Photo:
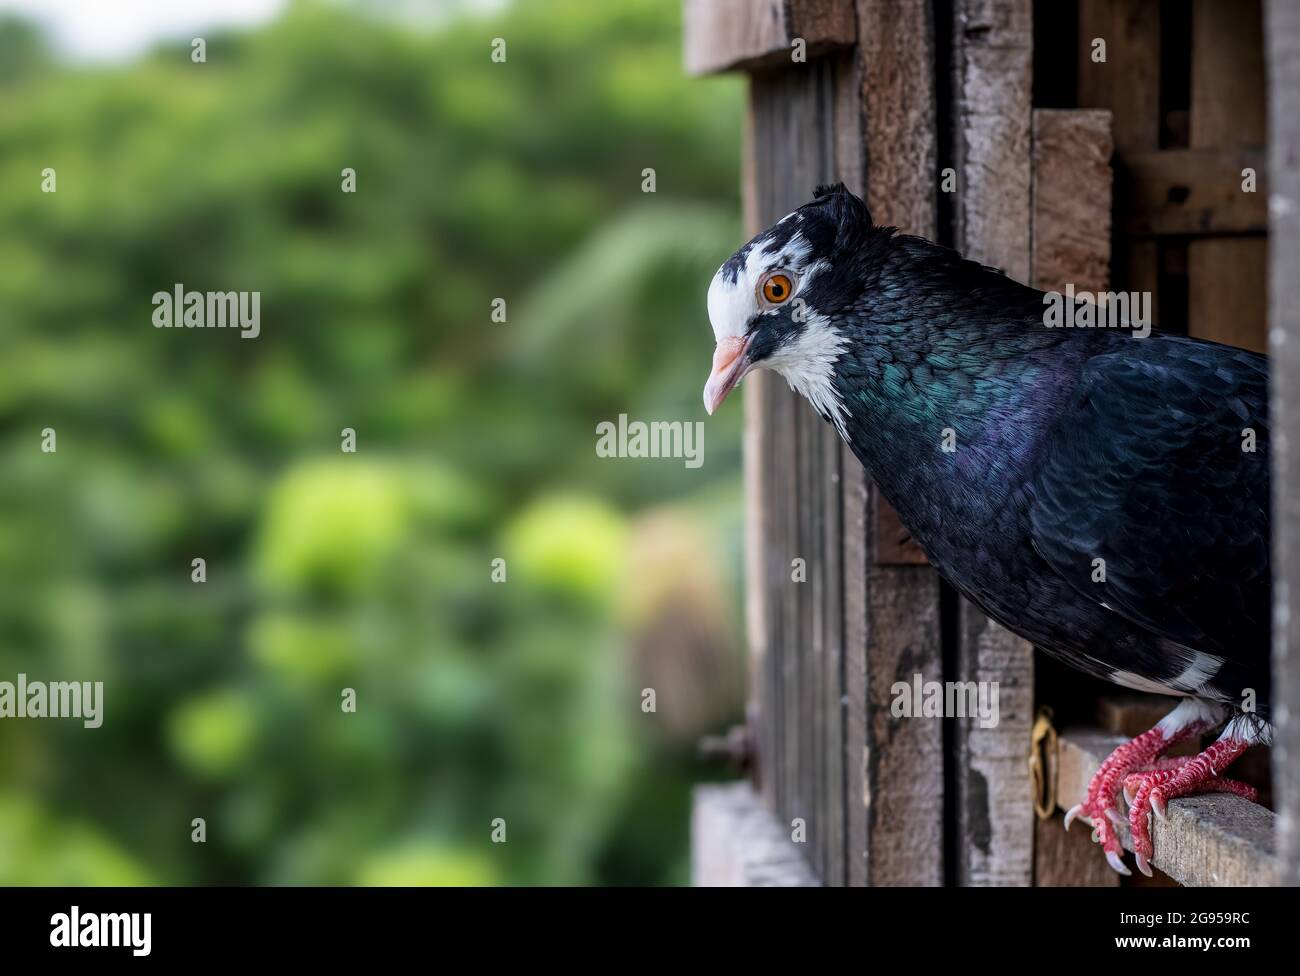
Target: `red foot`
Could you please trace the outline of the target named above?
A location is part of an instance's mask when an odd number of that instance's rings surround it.
[[[1110,865],[1121,874],[1131,874],[1123,862],[1123,850],[1116,828],[1124,819],[1118,804],[1119,791],[1132,780],[1135,774],[1166,773],[1173,775],[1190,763],[1188,759],[1162,759],[1162,754],[1176,744],[1199,734],[1214,725],[1214,713],[1199,711],[1196,703],[1190,701],[1182,705],[1156,727],[1117,748],[1101,765],[1090,782],[1086,799],[1067,813],[1065,823],[1067,830],[1075,817],[1082,816],[1093,826],[1093,839],[1102,846]],[[1147,871],[1141,857],[1138,866]]]
[[[1217,741],[1200,754],[1185,760],[1176,767],[1152,771],[1140,777],[1129,812],[1129,825],[1138,868],[1150,876],[1149,859],[1154,854],[1150,831],[1150,817],[1151,813],[1163,820],[1167,801],[1180,797],[1211,792],[1230,792],[1256,802],[1257,790],[1239,781],[1220,778],[1217,773],[1243,754],[1249,746],[1248,742],[1235,738],[1225,738]]]
[[[1159,771],[1178,770],[1193,760],[1195,756],[1181,756],[1177,757],[1164,757],[1156,759],[1148,768],[1141,771],[1128,774],[1124,780],[1122,792],[1127,804],[1131,807],[1138,789],[1150,773]]]
[[[1150,768],[1160,754],[1172,746],[1172,741],[1157,727],[1116,748],[1097,770],[1090,782],[1085,801],[1066,815],[1066,829],[1076,815],[1081,815],[1093,826],[1093,840],[1101,845],[1111,866],[1117,871],[1126,875],[1130,873],[1123,863],[1122,848],[1112,820],[1119,821],[1121,815],[1116,798],[1125,777],[1134,771]]]

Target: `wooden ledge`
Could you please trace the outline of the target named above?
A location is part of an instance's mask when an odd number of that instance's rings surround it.
[[[1169,801],[1165,822],[1153,818],[1154,866],[1181,884],[1192,886],[1271,886],[1277,883],[1275,848],[1276,816],[1271,811],[1231,794],[1212,794]],[[1072,729],[1060,733],[1056,773],[1058,805],[1064,811],[1084,797],[1089,779],[1107,755],[1127,739],[1092,730]],[[1119,829],[1125,850],[1132,850],[1127,826]],[[1087,831],[1088,825],[1076,823],[1073,829]],[[1131,858],[1126,859],[1130,869],[1136,871]]]
[[[735,70],[750,70],[792,64],[792,44],[797,39],[804,40],[808,60],[835,48],[850,46],[856,42],[856,18],[853,0],[684,0],[684,59],[687,72],[696,75]]]
[[[691,851],[693,885],[733,887],[804,887],[821,885],[804,857],[746,780],[732,783],[696,786],[693,795]]]

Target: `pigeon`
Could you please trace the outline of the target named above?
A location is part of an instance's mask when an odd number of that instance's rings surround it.
[[[752,239],[722,264],[710,283],[706,305],[717,345],[703,397],[708,413],[753,369],[775,370],[841,435],[942,577],[988,616],[1069,666],[1125,687],[1177,697],[1180,702],[1157,726],[1111,753],[1065,821],[1088,821],[1112,868],[1128,875],[1117,826],[1127,822],[1138,869],[1151,874],[1151,823],[1174,798],[1216,790],[1258,800],[1254,788],[1219,774],[1251,745],[1269,742],[1270,526],[1268,363],[1260,354],[1203,340],[1133,327],[1074,327],[1059,315],[1059,295],[1036,290],[928,240],[874,224],[865,203],[840,184],[818,188],[813,199]],[[1222,727],[1222,735],[1196,756],[1169,757],[1171,747]],[[1106,324],[1095,305],[1081,321]]]

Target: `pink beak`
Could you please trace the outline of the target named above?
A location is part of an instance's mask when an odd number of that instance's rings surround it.
[[[705,387],[703,397],[706,410],[711,416],[723,400],[749,370],[751,365],[747,360],[748,340],[740,337],[727,337],[718,341],[713,358],[712,370]]]

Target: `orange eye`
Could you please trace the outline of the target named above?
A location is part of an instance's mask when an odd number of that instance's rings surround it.
[[[764,298],[772,304],[781,304],[789,298],[792,291],[792,284],[790,278],[784,274],[776,273],[769,276],[762,284],[761,291]]]

